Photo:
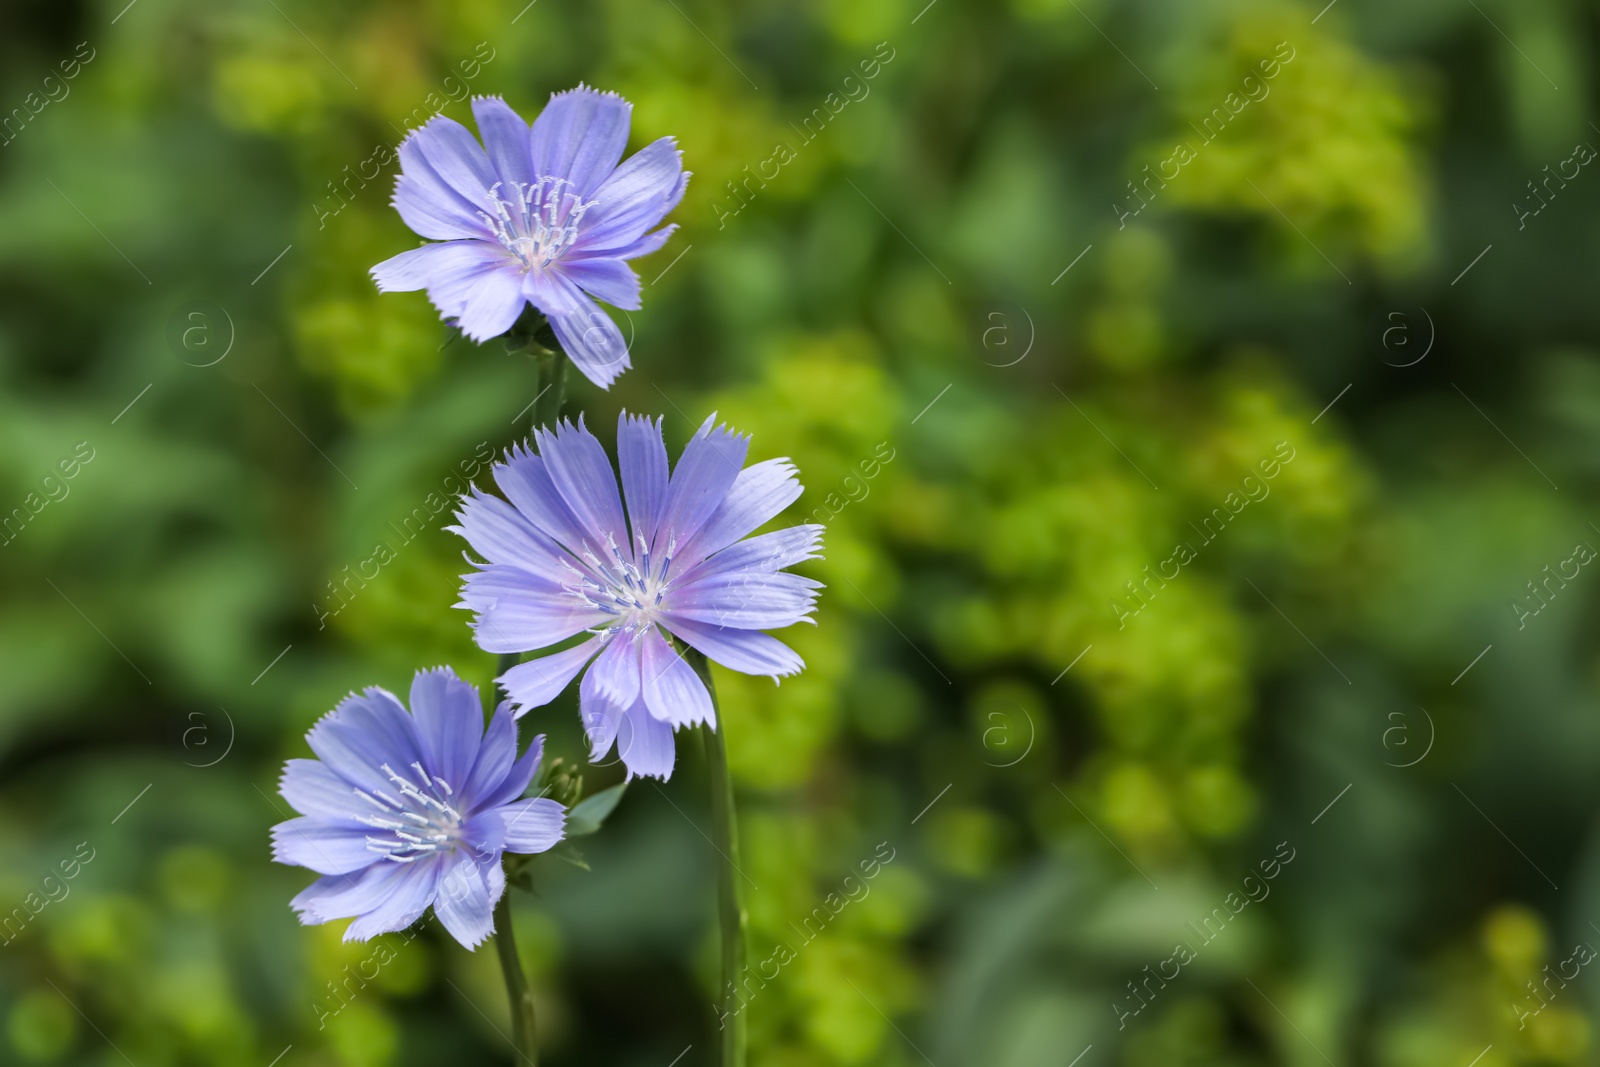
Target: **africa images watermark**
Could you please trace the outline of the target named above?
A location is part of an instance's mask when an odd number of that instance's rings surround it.
[[[1186,925],[1196,935],[1198,948],[1203,948],[1221,934],[1235,916],[1239,915],[1251,903],[1263,902],[1271,892],[1269,884],[1296,856],[1296,851],[1285,841],[1276,845],[1273,857],[1259,862],[1261,878],[1252,873],[1243,877],[1241,885],[1244,897],[1238,891],[1228,893],[1221,905],[1213,908],[1201,921],[1201,926],[1197,928],[1191,920]],[[1132,979],[1126,984],[1139,1006],[1129,1011],[1116,1002],[1111,1005],[1119,1020],[1119,1030],[1124,1029],[1128,1019],[1141,1013],[1167,984],[1178,977],[1183,967],[1198,957],[1198,949],[1187,941],[1179,941],[1169,956],[1156,964],[1154,974],[1149,964],[1143,968],[1144,978],[1137,987]],[[1164,968],[1171,964],[1173,969],[1169,974]]]
[[[1189,124],[1202,138],[1199,148],[1203,148],[1212,141],[1252,102],[1264,101],[1271,91],[1266,83],[1281,73],[1281,67],[1291,62],[1298,53],[1286,40],[1276,45],[1272,58],[1260,60],[1254,67],[1260,71],[1260,79],[1254,73],[1244,76],[1240,88],[1243,93],[1231,92],[1201,120],[1201,125]],[[1123,211],[1114,202],[1112,207],[1119,220],[1119,229],[1125,228],[1127,219],[1138,215],[1170,180],[1177,178],[1182,168],[1198,158],[1199,150],[1186,141],[1175,146],[1171,155],[1156,165],[1157,174],[1152,174],[1150,164],[1143,167],[1145,177],[1142,183],[1148,201],[1133,180],[1126,182],[1134,197],[1128,199],[1131,210]],[[1138,208],[1131,207],[1134,198],[1138,201]],[[1152,181],[1158,183],[1158,188],[1151,188]],[[1171,173],[1166,172],[1169,164],[1172,168]]]
[[[8,145],[52,103],[64,101],[72,90],[69,84],[98,53],[85,41],[77,45],[72,58],[61,61],[58,65],[62,74],[59,78],[53,73],[44,77],[41,83],[42,97],[38,91],[30,91],[25,97],[21,106],[14,107],[0,123],[0,148]]]
[[[1250,503],[1265,500],[1271,491],[1269,484],[1297,454],[1286,440],[1275,445],[1274,456],[1261,459],[1256,466],[1261,476],[1249,474],[1242,479],[1239,492],[1229,491],[1222,503],[1201,520],[1200,526],[1189,523],[1204,539],[1198,548],[1205,549]],[[1125,581],[1129,597],[1137,606],[1131,608],[1119,600],[1107,601],[1121,629],[1126,627],[1127,620],[1141,613],[1169,581],[1178,578],[1182,568],[1198,558],[1199,551],[1185,540],[1174,547],[1172,555],[1156,564],[1156,571],[1152,574],[1150,564],[1143,567],[1144,577],[1137,586],[1134,580]],[[1165,569],[1169,564],[1172,568],[1170,575]]]
[[[16,907],[0,924],[0,933],[5,938],[0,944],[7,945],[22,933],[28,924],[50,904],[64,901],[71,892],[70,881],[77,877],[83,866],[95,859],[96,851],[86,841],[78,844],[72,858],[61,860],[58,865],[60,876],[53,872],[44,876],[40,884],[44,897],[31,891],[26,895],[21,906]],[[84,849],[88,849],[88,856],[84,855]]]
[[[27,493],[21,504],[13,508],[0,523],[0,548],[8,545],[19,536],[23,529],[51,503],[65,500],[71,490],[69,484],[96,455],[96,451],[86,440],[75,445],[72,453],[58,460],[55,468],[41,477],[40,484],[43,496],[33,490]]]
[[[829,92],[822,103],[801,120],[801,125],[789,124],[801,136],[800,147],[810,144],[853,102],[865,101],[871,90],[869,84],[897,54],[886,40],[876,45],[873,55],[859,62],[860,79],[853,73],[842,78],[843,96],[836,92]],[[721,229],[726,228],[727,220],[737,215],[755,199],[757,193],[780,174],[782,168],[798,158],[798,152],[787,142],[779,142],[768,158],[756,164],[756,174],[750,174],[750,164],[742,168],[746,176],[737,185],[732,178],[727,181],[729,198],[735,206],[731,210],[719,202],[712,205]],[[751,188],[752,181],[758,183],[759,188]]]

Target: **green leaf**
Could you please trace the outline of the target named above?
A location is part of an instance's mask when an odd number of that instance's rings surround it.
[[[586,798],[577,804],[567,813],[566,834],[568,838],[595,833],[600,829],[604,821],[618,804],[627,786],[624,782],[601,791]]]

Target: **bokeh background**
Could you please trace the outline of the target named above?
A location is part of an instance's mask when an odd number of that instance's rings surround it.
[[[500,93],[525,114],[582,80],[634,101],[633,147],[675,134],[695,175],[668,247],[641,263],[645,308],[622,318],[636,365],[608,394],[576,381],[567,405],[607,431],[620,407],[665,415],[674,450],[711,410],[754,435],[752,457],[793,456],[808,488],[787,518],[827,522],[820,624],[789,634],[809,669],[784,683],[718,674],[740,797],[754,961],[788,943],[795,957],[749,1001],[753,1063],[785,1067],[1590,1064],[1598,1053],[1600,876],[1594,492],[1600,480],[1600,178],[1592,173],[1600,9],[1580,1],[942,0],[594,0],[7,0],[0,44],[0,439],[0,1062],[317,1067],[511,1063],[506,1009],[492,952],[466,953],[426,921],[345,1004],[329,992],[377,951],[296,922],[286,902],[311,876],[268,861],[278,768],[343,693],[446,662],[485,685],[494,671],[453,606],[464,562],[444,502],[525,429],[533,370],[499,346],[453,341],[421,294],[377,295],[366,269],[416,241],[387,205],[397,140],[434,110],[467,121],[469,93]],[[582,843],[588,869],[546,860],[516,904],[521,947],[536,977],[548,1064],[712,1064],[716,939],[704,760],[687,735],[669,783],[634,782],[605,832]],[[523,722],[570,763],[583,760],[571,697]],[[864,896],[836,908],[849,874],[887,854]],[[590,791],[621,779],[614,765],[584,772]]]

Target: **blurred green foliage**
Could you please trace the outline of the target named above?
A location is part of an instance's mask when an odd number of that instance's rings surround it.
[[[619,316],[636,364],[609,394],[575,382],[567,404],[605,433],[620,408],[665,414],[675,448],[711,410],[753,436],[752,459],[792,456],[808,488],[787,518],[827,523],[819,625],[786,633],[809,667],[783,684],[718,673],[741,811],[753,961],[793,954],[749,999],[753,1063],[786,1067],[979,1063],[1173,1065],[1368,1063],[1394,1067],[1595,1063],[1600,981],[1538,985],[1600,928],[1594,593],[1587,570],[1525,620],[1541,570],[1600,537],[1585,496],[1600,478],[1595,196],[1583,179],[1520,230],[1504,204],[1592,133],[1595,12],[1583,4],[1048,0],[755,4],[445,0],[17,2],[0,42],[0,137],[0,502],[13,518],[0,549],[0,910],[0,1062],[369,1066],[511,1061],[504,995],[491,953],[466,954],[432,927],[347,946],[335,926],[301,929],[286,904],[310,876],[268,862],[277,769],[343,693],[446,662],[486,685],[495,669],[453,607],[463,563],[442,502],[525,429],[533,371],[498,345],[453,341],[421,294],[377,295],[366,269],[416,241],[387,204],[399,136],[435,111],[468,121],[467,93],[501,93],[524,114],[583,79],[634,101],[633,146],[675,134],[694,177],[668,248],[643,263],[644,310]],[[670,783],[636,782],[577,868],[542,861],[516,907],[550,1063],[712,1063],[716,966],[703,759],[685,734]],[[1139,984],[1283,840],[1299,857],[1171,982]],[[571,695],[524,722],[570,762],[584,755]],[[590,792],[621,778],[604,765],[584,771]],[[857,872],[882,847],[895,855],[868,882]],[[80,442],[95,458],[61,477]],[[94,57],[62,77],[82,41]]]

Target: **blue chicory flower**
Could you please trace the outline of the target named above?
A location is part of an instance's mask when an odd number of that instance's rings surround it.
[[[520,799],[539,768],[544,738],[537,736],[519,761],[515,720],[507,703],[499,705],[485,731],[478,690],[446,667],[417,673],[412,686],[410,713],[393,694],[375,686],[348,697],[307,732],[307,741],[319,759],[289,759],[280,782],[280,793],[301,816],[272,827],[274,860],[315,870],[323,876],[290,902],[306,925],[353,917],[343,940],[363,940],[411,925],[429,906],[461,945],[473,949],[493,932],[492,912],[506,885],[501,853],[537,853],[549,849],[564,837],[565,811],[554,799]]]
[[[640,280],[625,261],[660,249],[676,225],[650,232],[682,198],[688,179],[672,137],[655,140],[619,166],[629,133],[631,105],[617,95],[581,86],[555,95],[530,127],[499,97],[475,97],[472,105],[483,146],[461,124],[438,115],[409,136],[399,149],[401,170],[392,203],[416,234],[439,241],[402,253],[373,267],[371,272],[381,291],[426,290],[433,304],[468,336],[480,342],[508,331],[528,302],[545,314],[567,355],[589,379],[605,389],[630,363],[620,329],[589,297],[629,310],[640,308]]]
[[[575,646],[510,668],[500,679],[519,715],[553,700],[588,663],[580,688],[580,711],[596,760],[615,743],[629,774],[668,778],[674,765],[674,729],[703,722],[717,728],[711,697],[698,675],[663,635],[671,634],[731,670],[777,678],[803,669],[801,657],[765,631],[809,620],[821,584],[782,569],[817,556],[823,527],[810,523],[748,538],[801,494],[794,467],[784,458],[743,467],[749,439],[706,420],[671,472],[660,423],[622,413],[617,426],[622,495],[607,454],[582,421],[534,434],[538,453],[513,448],[491,471],[507,502],[473,488],[457,513],[458,531],[484,560],[466,576],[460,606],[474,611],[476,640],[487,652],[512,653],[544,649],[586,631],[591,636]]]

